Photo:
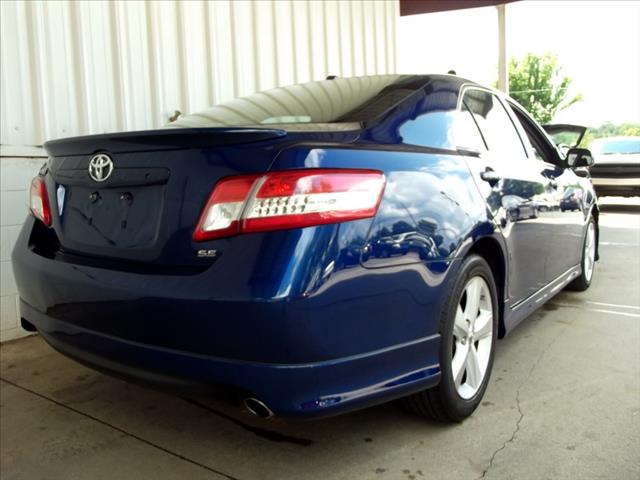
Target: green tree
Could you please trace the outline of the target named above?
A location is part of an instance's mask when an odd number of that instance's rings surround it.
[[[640,123],[625,123],[617,125],[610,122],[606,122],[598,127],[590,127],[587,131],[580,145],[588,149],[593,139],[615,136],[640,136]]]
[[[532,114],[535,119],[544,124],[551,122],[557,112],[583,99],[579,94],[568,100],[568,88],[572,81],[570,77],[562,76],[560,67],[557,60],[557,56],[549,53],[540,56],[530,53],[520,61],[514,58],[510,59],[509,72],[509,94]]]

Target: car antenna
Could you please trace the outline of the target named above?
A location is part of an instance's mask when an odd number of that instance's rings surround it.
[[[338,78],[337,75],[328,75],[326,78],[326,80],[334,80],[334,79]]]
[[[446,73],[453,75],[457,75],[456,71],[452,69],[450,70]]]

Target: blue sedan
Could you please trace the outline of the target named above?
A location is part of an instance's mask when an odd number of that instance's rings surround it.
[[[181,117],[163,129],[53,140],[44,145],[50,157],[30,186],[30,211],[13,252],[13,266],[19,290],[22,327],[39,333],[52,347],[78,361],[111,374],[172,389],[212,393],[231,390],[254,415],[306,418],[332,415],[399,398],[410,411],[444,421],[461,421],[475,410],[487,390],[497,341],[565,286],[584,291],[592,281],[598,245],[598,206],[590,180],[573,171],[593,163],[588,149],[560,150],[522,107],[499,92],[453,75],[383,75],[330,79],[260,92]],[[568,191],[582,199],[569,209],[562,205]]]

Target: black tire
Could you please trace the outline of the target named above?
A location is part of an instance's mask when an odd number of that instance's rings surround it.
[[[486,390],[489,381],[494,358],[498,327],[498,303],[497,290],[491,269],[485,260],[477,255],[471,255],[464,260],[454,287],[444,304],[440,320],[440,328],[441,340],[440,357],[441,377],[439,385],[433,388],[416,393],[401,400],[403,407],[412,413],[439,421],[446,422],[460,422],[472,414],[479,404]],[[492,306],[492,342],[486,372],[479,388],[475,394],[469,399],[462,398],[456,389],[452,373],[452,354],[454,346],[454,336],[453,331],[455,315],[468,281],[477,275],[484,279],[489,288]]]
[[[590,217],[585,230],[585,234],[582,245],[581,266],[581,271],[580,275],[567,285],[566,289],[573,291],[584,291],[588,289],[593,279],[593,275],[595,272],[595,257],[594,260],[594,264],[592,270],[591,275],[587,275],[585,264],[587,253],[587,244],[590,227],[593,227],[595,235],[594,239],[597,243],[597,236],[595,222],[592,216]]]

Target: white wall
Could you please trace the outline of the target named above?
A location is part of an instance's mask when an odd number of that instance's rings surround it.
[[[25,1],[1,0],[1,143],[7,145],[39,145],[49,139],[83,134],[159,127],[176,110],[187,113],[203,109],[221,101],[271,87],[325,78],[328,74],[344,76],[395,72],[395,25],[399,14],[397,0],[337,1],[308,0],[164,1]]]
[[[399,15],[397,0],[299,0],[131,1],[26,1],[0,0],[0,135],[1,213],[1,312],[0,339],[4,341],[25,333],[18,327],[17,296],[9,256],[21,223],[26,215],[27,185],[44,161],[33,147],[50,139],[94,133],[155,128],[164,124],[175,109],[188,114],[234,97],[277,86],[322,79],[329,75],[346,76],[395,72],[396,22]]]
[[[10,261],[11,251],[27,213],[28,194],[27,189],[31,181],[47,158],[39,157],[10,157],[16,153],[2,149],[0,153],[0,341],[7,341],[24,335],[28,333],[21,329],[19,322],[17,292]],[[23,152],[32,155],[41,155],[36,148],[31,152]]]

